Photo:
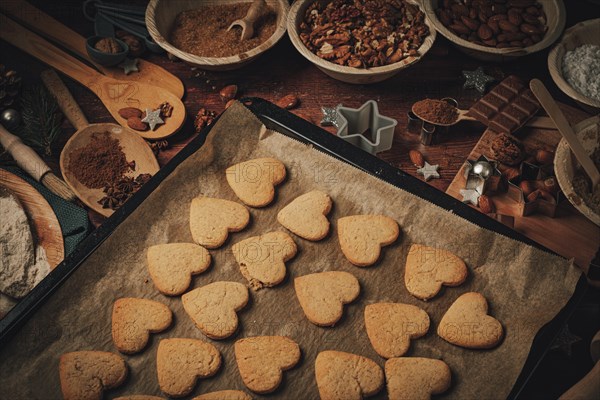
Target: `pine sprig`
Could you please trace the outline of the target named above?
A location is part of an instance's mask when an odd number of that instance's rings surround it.
[[[62,114],[56,101],[52,94],[43,85],[39,84],[25,88],[20,98],[21,106],[22,122],[21,126],[17,129],[17,133],[24,143],[34,148],[46,156],[52,156],[52,144],[61,132]]]

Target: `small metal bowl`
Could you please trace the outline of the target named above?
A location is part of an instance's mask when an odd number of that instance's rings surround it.
[[[88,54],[93,61],[103,66],[114,66],[122,62],[126,59],[129,49],[128,45],[124,42],[120,40],[115,38],[115,40],[119,45],[122,49],[122,51],[118,53],[108,53],[102,52],[98,50],[94,47],[99,40],[104,39],[104,37],[96,36],[91,36],[86,41],[86,49]]]

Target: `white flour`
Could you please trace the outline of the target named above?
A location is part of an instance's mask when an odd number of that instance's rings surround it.
[[[588,44],[586,44],[567,52],[563,58],[562,67],[563,76],[568,83],[578,92],[590,98],[600,101],[600,46]]]

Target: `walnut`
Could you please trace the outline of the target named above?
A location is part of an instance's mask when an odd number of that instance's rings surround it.
[[[144,43],[140,39],[124,30],[118,30],[115,32],[115,36],[127,44],[129,48],[129,54],[133,57],[139,57],[144,53],[146,49]]]
[[[104,53],[113,54],[119,53],[123,50],[117,41],[113,38],[107,37],[109,38],[103,38],[97,41],[94,47],[97,50]]]

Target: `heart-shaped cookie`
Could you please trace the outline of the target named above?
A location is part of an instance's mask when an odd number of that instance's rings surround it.
[[[366,331],[372,346],[379,355],[385,358],[399,357],[403,355],[408,351],[411,340],[424,336],[429,331],[430,321],[428,314],[423,310],[418,307],[412,305],[399,303],[376,303],[367,305],[364,312]]]
[[[242,391],[234,390],[225,390],[216,392],[206,393],[195,397],[191,400],[252,400],[252,397],[246,393]]]
[[[237,243],[232,246],[232,250],[235,258],[240,266],[241,273],[247,279],[254,290],[258,290],[264,287],[272,287],[282,282],[286,275],[286,269],[285,262],[294,257],[297,251],[296,245],[292,238],[285,232],[271,232],[263,235],[251,237]]]
[[[176,397],[182,397],[191,393],[196,385],[198,378],[206,378],[215,375],[221,366],[221,356],[218,350],[211,344],[197,339],[179,338],[172,339],[163,339],[159,344],[157,352],[157,370],[159,386],[163,392],[169,396]]]
[[[439,324],[437,331],[439,336],[450,343],[466,348],[485,349],[495,347],[501,340],[503,336],[503,328],[500,322],[496,319],[488,315],[488,303],[484,296],[476,292],[470,292],[462,295],[452,304],[443,317]]]
[[[337,351],[322,351],[317,356],[315,363],[315,372],[317,384],[321,400],[357,400],[374,395],[380,391],[384,383],[384,373],[380,366],[370,359],[365,357],[349,353]]]
[[[166,305],[152,300],[137,298],[122,298],[115,301],[112,314],[112,335],[114,344],[120,352],[127,354],[131,354],[139,352],[144,349],[148,342],[150,334],[160,332],[168,328],[172,322],[172,312]]]
[[[306,275],[295,278],[294,284],[296,295],[305,314],[312,323],[319,326],[334,326],[341,318],[343,314],[343,306],[355,300],[358,296],[360,292],[360,285],[356,277],[347,272],[339,271],[330,271]]]
[[[208,337],[214,339],[223,339],[229,337],[237,330],[238,324],[237,312],[248,304],[249,296],[247,287],[240,283],[234,282],[215,282],[205,286],[195,289],[183,295],[182,300],[185,311],[192,319],[198,328]]]
[[[235,202],[227,200],[200,196],[193,199],[191,203],[190,212],[190,228],[193,240],[204,247],[211,249],[220,247],[227,239],[229,232],[236,232],[240,231],[246,227],[250,220],[250,214],[246,207]]]
[[[413,244],[410,249],[407,257],[405,269],[405,284],[408,291],[414,296],[425,301],[432,298],[441,290],[442,285],[449,286],[457,286],[461,284],[466,280],[468,272],[465,263],[458,257],[447,250],[430,247],[418,244]]]
[[[300,359],[301,354],[298,344],[288,337],[278,336],[261,336],[241,339],[236,342],[234,346],[235,356],[240,374],[244,383],[248,389],[256,393],[264,394],[273,392],[280,384],[283,378],[283,372],[292,368],[297,364]]]
[[[59,368],[60,382],[64,400],[91,400],[102,399],[104,390],[114,388],[122,384],[126,379],[128,372],[127,366],[124,360],[119,356],[113,353],[98,351],[79,351],[64,354],[60,357]]]
[[[274,158],[259,158],[236,164],[226,169],[226,177],[229,185],[240,200],[249,206],[254,207],[264,207],[271,203],[275,196],[275,186],[283,182],[286,176],[286,172],[285,165],[280,161]]]
[[[329,195],[318,190],[314,190],[298,197],[278,212],[277,218],[278,222],[293,233],[307,240],[314,241],[318,241],[324,238],[329,232],[330,223],[326,217],[331,210],[332,206],[332,201]]]
[[[443,361],[435,359],[412,357],[390,358],[385,364],[385,373],[389,400],[400,400],[404,399],[425,400],[430,400],[432,395],[443,393],[450,387],[451,381],[451,371],[447,364]]]
[[[389,245],[395,241],[399,236],[400,230],[397,222],[391,218],[381,215],[355,215],[338,219],[338,236],[341,249],[346,258],[354,265],[363,267],[372,265],[379,259],[381,251],[381,247]]]
[[[154,284],[159,291],[165,295],[174,296],[180,295],[187,290],[191,283],[192,276],[204,272],[210,265],[211,261],[211,257],[208,251],[201,246],[191,243],[170,243],[151,246],[147,252],[147,262],[149,272]]]

